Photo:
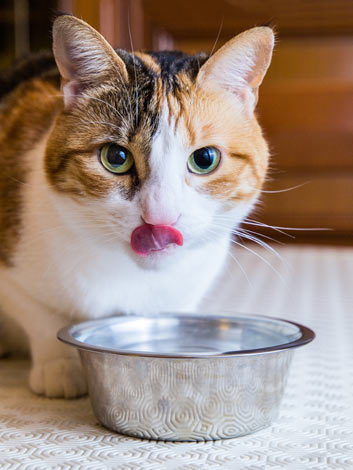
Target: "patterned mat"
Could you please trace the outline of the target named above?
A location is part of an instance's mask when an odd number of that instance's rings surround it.
[[[26,385],[29,363],[23,360],[0,360],[0,470],[86,470],[90,469],[139,470],[217,470],[265,470],[269,469],[304,470],[353,470],[353,248],[337,248],[298,246],[289,246],[278,249],[279,256],[259,249],[255,254],[245,250],[236,251],[237,262],[231,259],[223,277],[205,303],[209,312],[227,310],[264,314],[281,317],[300,322],[315,330],[318,338],[310,345],[296,351],[279,419],[268,429],[242,438],[202,443],[174,443],[147,441],[125,437],[108,431],[97,423],[87,398],[69,401],[44,399],[31,394]]]

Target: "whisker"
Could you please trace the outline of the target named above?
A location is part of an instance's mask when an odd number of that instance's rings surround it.
[[[235,262],[238,266],[245,278],[251,288],[253,288],[253,285],[250,280],[244,268],[237,258],[232,254],[230,250],[229,249],[228,254]],[[213,238],[209,237],[211,238],[206,237],[207,233],[202,235],[202,239],[212,243],[213,242]],[[212,231],[211,227],[206,227],[206,231],[210,233],[213,237],[216,233]],[[230,271],[232,275],[234,275],[234,271]]]
[[[266,250],[270,252],[276,256],[284,264],[288,267],[287,263],[286,262],[282,257],[274,248],[264,241],[249,233],[247,233],[247,231],[237,227],[238,228],[232,228],[230,231],[232,234],[244,239],[247,239],[257,244]],[[228,229],[228,227],[224,225],[217,223],[214,222],[213,225],[215,227],[225,228]]]
[[[247,246],[244,245],[240,243],[233,239],[232,238],[231,242],[239,246],[240,246],[253,254],[259,258],[271,269],[276,273],[282,282],[284,282],[284,278],[283,277],[277,269],[265,258],[258,253]]]
[[[114,113],[122,119],[126,119],[126,116],[124,116],[117,110],[118,109],[106,101],[99,98],[93,97],[89,97],[89,100],[93,99],[92,100],[100,102],[114,111]]]
[[[234,244],[241,247],[250,252],[256,256],[260,259],[276,273],[282,282],[284,282],[284,279],[280,272],[265,258],[258,253],[247,246],[233,239],[229,240]],[[218,233],[214,232],[215,235],[218,235],[216,234]],[[279,257],[281,256],[279,255],[278,255]]]
[[[110,127],[112,127],[118,130],[120,130],[120,127],[113,123],[105,121],[99,121],[97,120],[93,121],[86,118],[83,118],[83,122],[89,124],[93,124],[93,125],[97,124],[101,124],[106,125]]]
[[[127,98],[128,98],[130,109],[129,120],[131,120],[133,116],[132,109],[132,102],[131,97],[130,95],[124,79],[123,78],[120,71],[116,65],[114,64],[113,63],[114,68],[118,74],[120,78],[120,80],[125,90]],[[125,106],[126,112],[127,110]]]
[[[216,38],[215,42],[214,42],[213,46],[209,55],[209,59],[213,54],[214,52],[220,36],[221,32],[223,28],[224,20],[224,15],[223,13],[221,21]]]
[[[261,193],[273,194],[277,193],[281,193],[286,192],[300,188],[306,185],[311,183],[311,181],[307,181],[300,184],[290,187],[279,190],[264,190],[257,188],[253,187],[253,188]]]
[[[283,231],[281,228],[255,221],[252,222],[248,221],[252,219],[243,218],[245,219],[242,221],[242,225],[250,225],[260,227],[268,228],[272,229],[277,232],[282,234],[292,239],[295,239],[295,236],[291,234],[289,234]]]
[[[284,264],[288,267],[287,263],[281,255],[272,247],[268,244],[262,240],[261,240],[256,237],[251,235],[234,232],[233,233],[237,235],[241,238],[244,238],[249,240],[257,244],[273,254]]]
[[[284,243],[276,239],[262,233],[257,232],[241,227],[237,227],[236,230],[241,231],[246,233],[250,233],[267,239],[279,244],[283,245]],[[232,226],[233,225],[235,221],[232,217],[224,217],[220,216],[216,213],[213,218],[217,220],[217,224],[219,224],[219,221],[230,222]],[[234,230],[234,227],[229,227],[229,225],[227,224],[223,224],[223,228]]]
[[[229,255],[236,263],[242,272],[246,280],[249,285],[249,287],[253,289],[254,287],[249,278],[244,268],[237,258],[229,251]]]
[[[270,225],[260,222],[245,218],[243,222],[245,224],[262,226],[268,228],[276,229],[281,230],[302,231],[329,231],[333,230],[332,228],[318,227],[317,228],[313,227],[292,227],[278,226]],[[252,222],[250,224],[248,220]]]
[[[261,233],[246,229],[242,228],[238,228],[237,230],[247,233],[249,233],[265,238],[281,245],[284,245],[284,243],[271,237]]]
[[[123,120],[130,116],[123,116],[118,110],[118,109],[106,101],[99,98],[93,97],[94,96],[90,96],[86,98],[89,100],[87,101],[92,100],[103,103],[106,106],[113,110],[115,114],[121,118]],[[55,94],[57,95],[52,95],[50,96],[57,97],[63,97],[63,95],[61,94]],[[74,94],[71,96],[81,96],[78,94]]]

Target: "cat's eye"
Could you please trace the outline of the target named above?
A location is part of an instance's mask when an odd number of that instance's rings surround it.
[[[187,163],[189,171],[200,175],[209,173],[215,169],[219,164],[221,157],[221,151],[214,147],[203,147],[193,152],[190,156]]]
[[[110,143],[103,146],[100,150],[99,157],[102,164],[108,171],[118,174],[123,174],[128,172],[132,168],[134,161],[132,154],[129,150],[117,144],[113,143]]]

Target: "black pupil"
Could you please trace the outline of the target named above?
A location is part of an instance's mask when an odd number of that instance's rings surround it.
[[[127,157],[127,150],[117,145],[111,145],[108,150],[107,156],[107,160],[111,166],[115,167],[119,167],[123,165],[126,161]]]
[[[214,155],[210,148],[205,147],[207,148],[202,148],[194,152],[194,160],[197,166],[202,169],[207,169],[211,166],[214,161]]]

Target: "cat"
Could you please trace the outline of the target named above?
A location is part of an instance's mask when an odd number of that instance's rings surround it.
[[[43,54],[17,66],[0,81],[0,298],[2,335],[0,343],[3,353],[10,347],[28,345],[33,360],[28,383],[32,391],[49,397],[78,397],[87,392],[85,379],[76,351],[56,340],[56,331],[68,324],[117,314],[149,314],[164,311],[193,311],[222,270],[229,251],[232,231],[252,209],[265,177],[269,155],[268,147],[254,113],[259,88],[270,62],[274,41],[272,28],[256,27],[233,38],[210,57],[205,54],[188,55],[181,52],[130,52],[113,49],[101,35],[85,22],[70,15],[60,15],[53,23],[53,57]]]

